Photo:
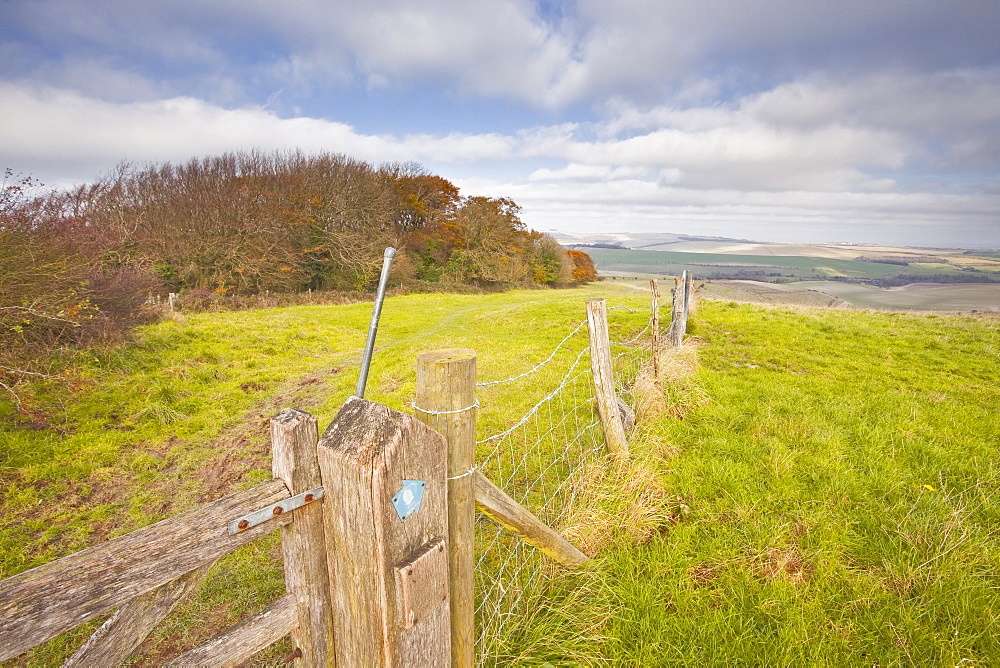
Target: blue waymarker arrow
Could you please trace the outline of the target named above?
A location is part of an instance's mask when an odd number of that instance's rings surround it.
[[[425,481],[419,480],[403,480],[401,490],[392,498],[392,502],[397,513],[401,521],[405,521],[409,516],[418,512],[420,507],[424,491]]]

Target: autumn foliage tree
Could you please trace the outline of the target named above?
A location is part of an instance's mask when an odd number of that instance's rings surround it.
[[[587,253],[576,250],[568,250],[566,254],[572,266],[571,271],[572,281],[577,284],[581,284],[598,280],[598,275],[592,259]]]
[[[127,265],[119,264],[102,228],[90,225],[77,192],[37,194],[38,186],[30,177],[19,176],[7,169],[0,194],[0,389],[23,411],[25,398],[18,388],[26,382],[39,379],[63,380],[50,372],[50,355],[59,346],[118,337],[149,316],[143,306],[149,293],[157,287],[155,279]]]
[[[196,159],[181,165],[121,166],[102,180],[74,192],[76,210],[96,229],[100,229],[118,262],[155,275],[174,292],[197,290],[218,295],[249,295],[272,292],[368,290],[376,283],[385,246],[400,248],[393,275],[396,284],[451,283],[490,288],[539,285],[568,285],[575,282],[569,257],[552,237],[528,230],[520,219],[520,208],[510,198],[462,197],[455,184],[412,163],[375,166],[337,154],[306,155],[296,151],[272,153],[248,152]]]
[[[402,250],[396,273],[397,282],[447,282],[491,286],[569,285],[593,278],[580,270],[552,237],[525,228],[518,205],[508,198],[462,197],[454,184],[411,163],[375,166],[337,154],[308,155],[293,151],[271,153],[245,152],[195,159],[183,164],[135,165],[123,164],[94,183],[17,205],[17,216],[29,221],[31,243],[40,243],[52,229],[75,249],[59,256],[86,257],[87,270],[123,280],[126,275],[156,277],[169,291],[203,290],[219,295],[314,290],[367,290],[377,279],[384,247],[392,245]],[[8,235],[16,232],[12,216],[7,214]]]
[[[0,369],[3,388],[19,382],[3,365],[29,374],[30,367],[12,362],[65,343],[77,343],[130,327],[148,314],[143,304],[152,292],[200,293],[219,300],[229,295],[315,291],[362,291],[375,287],[385,246],[399,249],[393,272],[393,283],[418,290],[431,284],[464,284],[486,289],[572,285],[597,278],[592,265],[582,252],[565,252],[551,236],[527,229],[520,217],[521,209],[511,198],[463,197],[453,183],[412,163],[375,166],[336,153],[268,152],[240,152],[194,159],[182,164],[121,165],[94,182],[68,191],[40,192],[35,182],[6,171],[0,201]]]

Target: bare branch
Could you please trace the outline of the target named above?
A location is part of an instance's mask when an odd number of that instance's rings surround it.
[[[16,406],[20,411],[22,404],[20,396],[17,394],[11,386],[6,384],[7,383],[0,382],[0,388],[3,388],[5,390],[12,396]]]
[[[4,366],[5,365],[0,365],[0,370],[20,375],[24,375],[43,378],[50,380],[66,380],[60,376],[29,371],[22,369]]]
[[[16,306],[0,306],[0,311],[9,310],[17,310],[28,313],[37,317],[66,323],[79,328],[80,323],[69,319],[44,313],[32,307]]]

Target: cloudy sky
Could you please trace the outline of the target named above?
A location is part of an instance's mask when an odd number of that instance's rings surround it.
[[[576,232],[670,232],[776,241],[825,241],[1000,248],[1000,0],[364,0],[91,0],[0,0],[0,164],[58,187],[90,181],[123,160],[139,163],[175,161],[237,149],[331,150],[375,163],[412,160],[455,182],[466,195],[510,196],[522,205],[524,222],[537,229]]]

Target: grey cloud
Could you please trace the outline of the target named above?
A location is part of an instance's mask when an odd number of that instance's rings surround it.
[[[500,161],[532,161],[516,182],[487,185],[548,216],[557,204],[583,217],[598,209],[608,222],[628,213],[635,221],[680,220],[681,211],[701,220],[762,221],[768,216],[852,225],[837,206],[869,222],[939,219],[965,225],[942,202],[962,207],[983,230],[996,228],[995,176],[1000,170],[1000,58],[997,4],[991,1],[870,0],[851,4],[794,0],[580,0],[545,12],[526,0],[371,0],[361,3],[290,0],[147,1],[7,0],[0,38],[0,99],[6,119],[19,119],[19,133],[0,132],[5,157],[19,167],[89,178],[123,158],[166,161],[235,148],[295,145],[346,151],[371,161],[416,159],[442,165],[470,165],[487,174]],[[494,132],[402,136],[363,134],[336,119],[299,118],[298,108],[321,109],[326,100],[366,87],[386,95],[410,88],[451,101],[501,99],[544,110],[540,127],[502,135]],[[947,190],[981,194],[983,199],[948,200]],[[565,204],[567,196],[595,203],[591,210]]]
[[[249,97],[283,85],[305,97],[326,94],[349,81],[379,80],[391,86],[436,84],[456,94],[516,99],[540,107],[561,108],[571,104],[597,105],[619,96],[641,105],[662,104],[693,93],[708,79],[716,96],[766,90],[815,70],[846,76],[886,70],[928,73],[997,64],[997,9],[993,2],[952,2],[876,0],[849,4],[784,0],[690,2],[642,0],[582,0],[554,15],[543,16],[533,3],[517,0],[370,0],[364,3],[326,3],[313,0],[200,2],[195,0],[83,3],[72,0],[38,0],[5,3],[10,23],[5,40],[20,44],[29,68],[32,55],[52,66],[78,59],[105,59],[111,70],[129,63],[133,72],[174,82],[173,95],[195,94],[214,100],[197,82],[202,77],[226,78],[245,97],[228,103],[251,102]]]

